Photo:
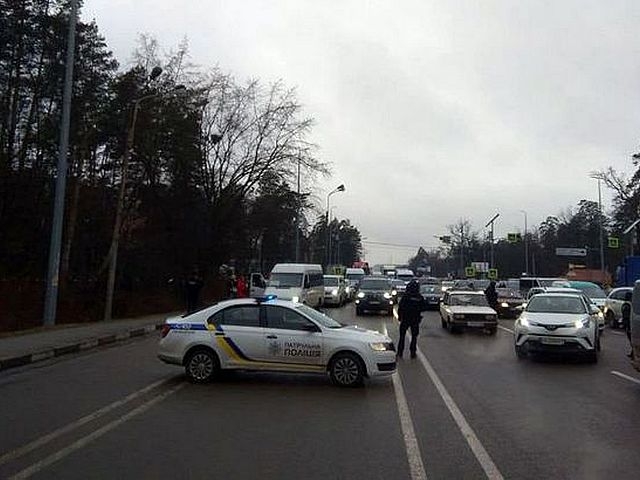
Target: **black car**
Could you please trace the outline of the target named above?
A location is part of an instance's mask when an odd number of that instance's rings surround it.
[[[443,296],[442,286],[438,285],[428,284],[424,284],[420,286],[420,293],[426,301],[428,307],[434,309],[438,309]]]
[[[500,317],[515,318],[519,316],[522,311],[519,307],[521,307],[525,300],[519,290],[498,287],[496,290],[498,294],[498,298],[496,310]]]
[[[370,276],[363,278],[360,282],[358,291],[355,302],[356,306],[356,315],[361,315],[366,311],[382,311],[389,315],[392,315],[394,302],[392,291],[392,286],[391,281],[387,278],[379,276]]]

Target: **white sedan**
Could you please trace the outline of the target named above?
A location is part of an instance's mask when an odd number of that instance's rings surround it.
[[[396,371],[395,346],[387,335],[353,326],[346,326],[306,305],[277,299],[273,296],[253,299],[240,299],[224,301],[183,317],[175,317],[167,319],[162,331],[158,357],[165,362],[184,366],[186,374],[191,381],[198,383],[206,382],[212,379],[220,369],[231,369],[315,373],[328,373],[333,383],[343,387],[360,385],[365,377],[389,376]]]
[[[533,296],[529,301],[524,311],[514,325],[515,351],[518,358],[524,358],[529,353],[560,352],[584,355],[592,362],[597,362],[600,345],[600,334],[598,326],[598,309],[579,294],[563,293],[546,293]]]

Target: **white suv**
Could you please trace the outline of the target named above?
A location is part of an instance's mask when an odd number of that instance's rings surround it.
[[[542,293],[534,296],[529,300],[525,310],[514,324],[515,351],[518,358],[524,358],[529,353],[566,353],[584,355],[593,363],[597,362],[600,345],[598,322],[598,308],[586,301],[582,295],[566,293]]]
[[[620,287],[612,290],[609,294],[605,301],[603,314],[604,313],[606,323],[612,328],[622,327],[622,307],[626,302],[625,298],[627,294],[633,292],[633,287]]]

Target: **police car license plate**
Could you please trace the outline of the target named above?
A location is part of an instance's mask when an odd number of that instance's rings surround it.
[[[541,341],[542,344],[551,345],[562,345],[564,344],[564,340],[559,338],[542,338]]]
[[[480,327],[484,326],[484,322],[467,322],[467,326],[472,327]]]

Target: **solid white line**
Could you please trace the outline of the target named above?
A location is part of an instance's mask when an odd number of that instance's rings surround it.
[[[395,396],[405,445],[412,480],[426,480],[427,478],[412,420],[400,377],[399,373],[397,372],[392,375]]]
[[[14,450],[4,453],[0,458],[0,465],[20,457],[46,444],[59,437],[76,429],[89,422],[97,419],[113,410],[126,404],[152,390],[170,381],[170,377],[156,382],[155,382],[133,393],[73,422],[57,429],[41,437]]]
[[[418,349],[418,357],[434,385],[435,386],[468,444],[486,475],[489,480],[502,480],[504,478],[488,453],[467,421],[459,408],[451,396],[448,392],[433,368],[422,352]]]
[[[630,381],[640,385],[640,379],[635,378],[622,373],[617,371],[611,371],[611,374],[615,375],[619,377]]]
[[[512,334],[514,334],[514,330],[508,328],[501,325],[498,325],[497,329],[498,328],[504,331],[508,332]]]
[[[625,333],[612,330],[608,330],[608,332],[616,335],[621,335],[626,336],[626,334]]]
[[[119,418],[109,423],[62,449],[47,457],[40,461],[33,464],[9,478],[12,480],[19,480],[26,479],[39,472],[45,468],[87,445],[122,424],[134,417],[146,411],[156,404],[185,387],[186,383],[182,383],[155,397]]]

